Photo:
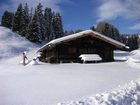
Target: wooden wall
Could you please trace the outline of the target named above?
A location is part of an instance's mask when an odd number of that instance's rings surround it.
[[[87,37],[83,37],[83,38],[76,39],[72,41],[62,43],[54,47],[55,48],[47,49],[47,50],[42,52],[41,61],[49,62],[52,63],[69,62],[80,62],[80,60],[79,56],[82,54],[99,54],[103,60],[103,62],[113,61],[114,60],[113,56],[113,51],[115,47],[107,43],[96,38],[95,38],[88,36]]]

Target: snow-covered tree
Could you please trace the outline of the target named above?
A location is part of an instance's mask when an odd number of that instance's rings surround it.
[[[38,15],[36,9],[35,12],[27,28],[27,32],[26,37],[27,39],[33,42],[39,42],[40,40],[40,26],[38,22]]]
[[[35,7],[35,13],[31,12],[34,10],[33,7],[30,12],[29,9],[27,2],[24,7],[20,3],[15,13],[14,14],[13,18],[7,19],[5,17],[5,15],[3,16],[2,25],[4,24],[8,24],[3,20],[9,20],[10,22],[8,23],[12,23],[12,29],[15,32],[27,38],[32,41],[42,41],[46,40],[49,41],[57,38],[62,37],[63,33],[63,28],[62,21],[61,17],[59,13],[52,12],[51,8],[46,7],[44,11],[41,3],[38,4],[36,8]],[[9,26],[6,27],[11,27],[11,25]],[[33,38],[34,37],[36,38]],[[12,22],[11,21],[12,20]]]
[[[20,35],[23,28],[24,24],[25,26],[24,19],[23,8],[22,4],[19,4],[19,5],[16,12],[15,13],[13,21],[13,28],[12,26],[13,31],[19,33]]]
[[[29,11],[30,20],[33,15],[33,10],[35,9],[31,8],[30,9],[30,13]]]
[[[30,20],[29,8],[27,2],[24,7],[24,11],[25,19],[26,23],[28,24]]]
[[[26,3],[23,10],[23,19],[22,20],[23,24],[22,22],[23,26],[20,32],[21,35],[24,36],[27,34],[27,27],[30,21],[29,10],[28,4]]]
[[[37,6],[36,11],[38,16],[38,20],[37,21],[39,25],[40,31],[40,35],[41,37],[40,36],[41,40],[45,40],[45,20],[43,15],[43,11],[42,7],[43,7],[41,3],[40,2]]]
[[[12,22],[14,14],[10,12],[6,11],[5,11],[2,17],[1,24],[1,25],[5,27],[10,28],[12,27]]]
[[[53,31],[55,36],[53,36],[53,39],[59,38],[63,36],[64,32],[63,31],[62,19],[59,13],[54,13],[53,17],[52,18],[52,25]]]
[[[49,41],[49,38],[52,32],[52,27],[51,29],[52,25],[52,13],[51,8],[45,8],[44,16],[45,22],[45,39]]]

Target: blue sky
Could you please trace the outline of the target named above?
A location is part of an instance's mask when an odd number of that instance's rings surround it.
[[[46,8],[46,6],[51,7],[54,11],[58,11],[61,12],[62,17],[64,26],[64,29],[68,30],[82,29],[84,29],[82,30],[90,28],[92,25],[96,26],[98,22],[102,21],[106,21],[115,26],[119,29],[120,33],[140,33],[140,0],[1,0],[0,3],[1,8],[0,11],[0,16],[1,16],[4,10],[15,11],[18,4],[21,3],[25,3],[27,2],[31,7],[35,7],[40,1]]]

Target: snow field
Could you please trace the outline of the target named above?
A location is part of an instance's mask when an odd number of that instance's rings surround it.
[[[123,85],[124,83],[128,83],[129,81],[137,79],[139,77],[140,73],[138,70],[129,67],[123,63],[115,63],[85,64],[59,64],[55,65],[49,64],[44,64],[39,62],[39,65],[32,66],[28,65],[26,66],[18,65],[17,59],[18,58],[13,58],[13,62],[17,62],[17,64],[9,62],[1,63],[0,70],[0,85],[1,83],[0,91],[1,95],[0,96],[0,105],[12,105],[10,104],[19,105],[47,105],[56,104],[60,102],[66,102],[72,100],[77,100],[81,98],[81,97],[98,94],[103,92],[112,90],[118,86],[119,85]],[[126,73],[127,71],[127,75],[123,75]]]
[[[78,100],[65,103],[59,103],[56,105],[140,105],[140,78],[136,80],[126,84],[122,86],[119,86],[118,88],[111,91],[105,92],[91,96],[84,97]],[[125,52],[115,52],[116,58],[118,60],[126,60],[126,64],[127,64],[132,67],[135,68],[140,69],[140,64],[139,66],[140,60],[139,61],[140,55],[140,49],[136,50],[135,50],[129,53]]]
[[[139,59],[140,55],[139,54],[140,50],[136,50],[128,54],[127,52],[117,51],[115,54],[116,62],[93,64],[48,64],[42,63],[36,60],[32,59],[37,56],[36,51],[38,47],[12,32],[10,30],[0,26],[0,86],[0,105],[53,105],[58,103],[58,105],[140,105],[140,80],[138,79],[140,75]],[[22,61],[22,52],[27,50],[27,56],[29,61],[27,66],[20,65],[20,61]],[[124,86],[124,84],[131,81],[132,82]],[[122,87],[117,88],[120,84]],[[71,100],[78,100],[76,101],[69,101]],[[132,81],[132,80],[136,80],[137,81]]]
[[[132,51],[129,53],[129,56],[127,56],[127,60],[126,63],[131,67],[135,68],[140,69],[140,49]]]
[[[95,96],[91,96],[80,99],[82,100],[73,101],[66,103],[59,103],[56,105],[140,105],[140,78],[139,80],[133,81],[132,81],[128,84],[127,84],[124,86],[114,90],[110,92],[105,92],[101,94],[96,94]]]

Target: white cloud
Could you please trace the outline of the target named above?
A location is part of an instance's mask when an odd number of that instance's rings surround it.
[[[130,29],[135,30],[140,30],[140,23],[138,23],[136,24],[131,27],[130,28]]]
[[[7,10],[5,9],[13,11],[14,10],[15,12],[15,10],[19,4],[20,3],[24,3],[22,4],[27,3],[29,3],[27,4],[31,7],[35,7],[38,3],[40,3],[45,7],[49,7],[53,9],[55,11],[59,11],[60,12],[61,11],[60,6],[61,3],[71,3],[71,1],[69,0],[10,0],[10,5],[5,3],[6,4],[3,3],[1,8]]]
[[[125,19],[136,19],[140,18],[140,0],[99,0],[100,2],[100,4],[97,10],[97,14],[99,18],[98,22],[99,21],[104,20],[110,20],[115,19],[119,17],[121,17]]]

